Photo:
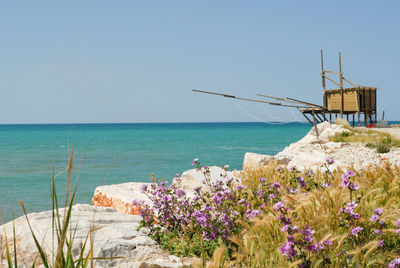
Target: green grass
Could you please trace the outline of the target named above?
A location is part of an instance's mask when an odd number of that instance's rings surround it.
[[[340,133],[335,135],[330,141],[339,142],[360,143],[365,145],[366,147],[375,149],[379,153],[385,153],[389,152],[391,148],[400,148],[400,140],[393,137],[386,133],[383,133],[371,130],[365,131],[350,128],[348,131],[344,131]]]
[[[78,257],[74,259],[72,252],[72,246],[74,242],[74,237],[70,224],[72,209],[74,203],[77,186],[77,181],[73,189],[71,187],[71,175],[73,167],[74,153],[73,148],[72,148],[69,159],[68,166],[66,170],[67,176],[67,182],[65,202],[64,203],[65,207],[63,216],[60,214],[59,203],[57,197],[55,181],[56,177],[54,173],[50,181],[51,189],[51,200],[53,209],[52,218],[52,232],[56,235],[57,247],[55,253],[56,254],[45,252],[33,230],[31,225],[23,202],[19,202],[23,210],[38,252],[38,256],[32,264],[32,266],[41,265],[46,268],[84,268],[89,266],[93,267],[93,245],[91,242],[88,248],[89,237],[91,237],[93,233],[89,232],[85,240],[81,244],[80,253]],[[18,267],[18,253],[16,245],[15,226],[13,229],[13,238],[12,242],[13,246],[13,251],[10,250],[9,241],[5,234],[5,244],[8,267]]]

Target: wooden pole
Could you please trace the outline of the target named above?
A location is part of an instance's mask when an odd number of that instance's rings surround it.
[[[357,110],[358,120],[358,124],[359,128],[361,126],[360,119],[360,114],[361,104],[360,93],[359,86],[357,86],[357,94],[356,98],[357,102]]]
[[[364,123],[367,128],[367,111],[366,100],[366,96],[365,87],[363,90],[363,95],[364,111]]]
[[[355,116],[353,112],[352,117],[352,126],[354,129],[355,123]]]
[[[343,119],[344,104],[343,87],[343,77],[341,65],[341,54],[339,51],[339,68],[340,78],[341,100],[341,118]]]
[[[326,89],[325,78],[325,73],[323,65],[323,52],[321,48],[321,74],[322,82],[322,86],[325,92]]]
[[[323,52],[321,48],[321,72],[322,86],[324,90],[324,100],[323,98],[324,104],[325,109],[327,106],[327,97],[325,93],[326,89],[325,77],[325,73],[323,65]]]
[[[314,110],[313,108],[312,113],[314,125],[316,131],[317,139],[319,139],[319,135],[317,125],[316,119],[314,111]]]

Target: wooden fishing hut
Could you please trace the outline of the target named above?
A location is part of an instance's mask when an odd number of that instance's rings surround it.
[[[309,122],[312,123],[311,119],[316,117],[317,122],[327,121],[328,114],[331,122],[333,113],[336,119],[340,113],[340,118],[346,117],[347,121],[349,121],[349,115],[352,115],[352,123],[354,127],[355,115],[356,113],[359,127],[361,124],[361,114],[363,114],[365,125],[372,124],[377,122],[377,88],[357,85],[345,78],[342,71],[341,64],[341,53],[339,53],[339,72],[330,71],[324,69],[323,58],[323,53],[321,49],[321,74],[323,91],[323,106],[314,105],[312,108],[301,108],[299,109]],[[331,82],[338,87],[337,88],[327,89],[326,80]],[[338,81],[330,77],[333,75],[338,76]],[[344,87],[344,82],[350,85],[349,87]]]
[[[359,127],[361,124],[361,115],[364,115],[365,126],[368,126],[368,119],[370,124],[377,123],[377,88],[357,85],[345,78],[342,71],[341,64],[341,53],[339,53],[339,72],[330,71],[324,69],[323,58],[323,53],[321,49],[321,73],[323,92],[323,106],[292,98],[283,98],[270,96],[262,94],[256,94],[259,96],[276,100],[276,101],[269,101],[239,97],[229,94],[200,90],[192,90],[195,92],[221,96],[234,99],[268,104],[278,106],[295,108],[299,110],[312,126],[325,121],[332,121],[332,114],[337,118],[339,114],[341,118],[345,117],[349,122],[349,115],[352,115],[352,122],[353,128],[355,123],[355,114],[357,114]],[[337,88],[328,89],[326,85],[327,80],[333,83]],[[338,75],[338,82],[329,76]],[[349,86],[345,88],[345,81]]]

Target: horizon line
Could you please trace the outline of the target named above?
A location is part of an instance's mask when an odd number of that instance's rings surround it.
[[[187,124],[196,123],[202,124],[211,123],[259,123],[263,124],[274,123],[280,123],[287,124],[294,123],[309,124],[309,122],[305,121],[292,121],[288,122],[276,121],[267,121],[263,122],[255,121],[181,121],[177,122],[80,122],[72,123],[74,122],[64,123],[0,123],[0,127],[2,125],[58,125],[82,125],[87,124],[85,125],[106,124],[182,124],[189,123]]]

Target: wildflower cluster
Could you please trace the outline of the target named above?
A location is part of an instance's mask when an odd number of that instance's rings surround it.
[[[328,158],[319,170],[300,171],[295,168],[288,169],[272,165],[266,169],[243,171],[238,180],[229,179],[226,172],[217,178],[211,178],[210,167],[201,166],[198,159],[194,159],[192,165],[205,176],[202,185],[189,192],[184,191],[180,186],[178,176],[170,186],[164,181],[158,181],[143,190],[152,202],[151,206],[142,204],[143,224],[149,228],[152,236],[174,254],[204,256],[202,252],[206,251],[208,256],[212,256],[216,248],[220,246],[219,252],[224,252],[224,258],[243,267],[284,267],[288,266],[309,267],[317,266],[342,267],[362,266],[366,263],[385,265],[391,267],[400,267],[400,203],[398,203],[398,185],[400,185],[400,169],[377,168],[384,179],[376,179],[372,171],[345,171],[331,169],[334,159]],[[213,263],[223,266],[215,257]],[[224,165],[223,170],[227,171],[230,166]]]
[[[175,177],[174,182],[168,186],[166,180],[156,181],[148,187],[144,186],[142,190],[149,198],[152,204],[150,205],[141,204],[142,208],[141,212],[143,219],[142,226],[148,227],[153,237],[160,242],[166,242],[165,247],[171,240],[166,238],[173,234],[174,238],[179,237],[186,237],[190,241],[197,240],[198,244],[202,238],[210,247],[210,254],[218,244],[218,237],[227,240],[234,234],[238,234],[242,228],[237,219],[242,219],[249,220],[263,213],[260,207],[256,207],[249,204],[246,197],[247,193],[243,191],[243,185],[233,182],[233,178],[228,178],[225,174],[221,174],[221,179],[217,180],[212,180],[210,173],[209,167],[205,166],[201,167],[198,159],[194,159],[192,163],[198,171],[203,173],[204,179],[201,186],[195,188],[193,193],[189,195],[180,187],[180,179]],[[225,171],[230,167],[226,165],[222,167]],[[264,195],[260,191],[259,195]],[[179,249],[177,253],[182,253]],[[198,253],[198,250],[192,253]]]
[[[322,256],[324,263],[330,263],[329,258],[325,254],[325,248],[333,245],[332,241],[327,239],[321,242],[315,241],[314,235],[315,231],[309,225],[305,225],[300,231],[297,225],[293,225],[292,219],[288,216],[289,208],[284,205],[284,201],[281,201],[274,204],[273,209],[274,207],[275,212],[279,214],[277,218],[282,225],[281,231],[287,233],[286,240],[284,244],[279,248],[280,252],[283,256],[286,256],[288,260],[292,262],[298,259],[302,260],[301,267],[309,266],[311,262],[311,258],[317,256]]]

